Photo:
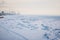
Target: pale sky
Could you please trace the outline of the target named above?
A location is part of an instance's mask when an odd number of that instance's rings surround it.
[[[0,9],[5,10],[10,10],[18,12],[20,12],[20,14],[25,15],[59,15],[60,17],[60,0],[4,0],[5,2],[4,6],[2,7],[0,7]],[[2,0],[0,2],[0,6],[1,4],[1,2]]]

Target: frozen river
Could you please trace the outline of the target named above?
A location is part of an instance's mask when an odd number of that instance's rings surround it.
[[[4,15],[4,18],[0,18],[0,40],[60,40],[60,16],[44,16],[34,15],[36,16],[30,15]]]

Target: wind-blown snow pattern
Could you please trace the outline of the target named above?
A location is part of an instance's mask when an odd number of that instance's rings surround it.
[[[0,18],[0,40],[60,40],[60,16],[44,16],[34,15],[36,16],[32,15],[19,15],[15,14],[17,15],[3,15],[4,18]]]

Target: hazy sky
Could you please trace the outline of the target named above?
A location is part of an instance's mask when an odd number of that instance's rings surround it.
[[[20,12],[21,14],[28,15],[60,15],[60,0],[4,0],[5,2],[4,7],[5,5],[4,9],[7,10],[12,10]],[[0,2],[1,4],[1,0]]]

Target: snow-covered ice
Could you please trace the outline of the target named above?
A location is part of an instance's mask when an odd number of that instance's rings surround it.
[[[17,15],[3,15],[4,18],[1,18],[0,21],[0,40],[60,40],[60,16],[44,16],[34,15],[36,16],[32,15],[19,15],[15,14]],[[56,37],[56,35],[57,35],[57,36]]]

